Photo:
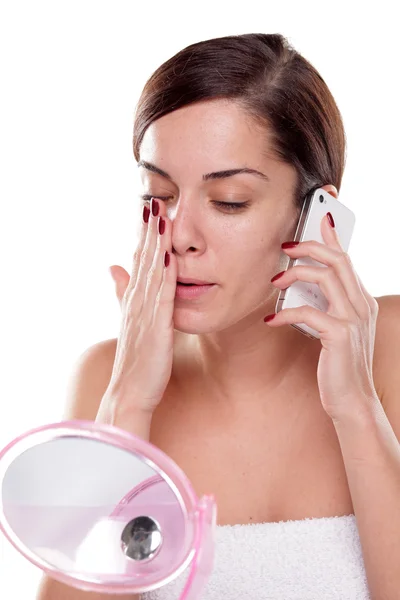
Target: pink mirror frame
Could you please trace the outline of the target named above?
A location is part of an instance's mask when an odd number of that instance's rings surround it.
[[[146,491],[145,501],[162,504],[163,498],[170,497],[172,489],[184,517],[184,534],[188,549],[179,563],[172,572],[147,585],[139,585],[132,580],[132,574],[123,575],[118,583],[110,583],[100,578],[93,580],[65,571],[60,571],[27,548],[15,534],[5,518],[2,494],[0,494],[0,529],[9,541],[24,557],[51,577],[67,585],[87,591],[124,594],[131,593],[139,594],[160,588],[176,578],[191,564],[190,572],[179,600],[199,600],[212,570],[214,559],[217,508],[213,494],[204,495],[199,499],[196,495],[190,481],[180,467],[160,449],[136,436],[114,426],[82,420],[70,420],[50,424],[30,430],[10,442],[0,453],[0,491],[7,468],[16,457],[35,445],[66,436],[73,436],[100,441],[136,454],[158,473],[129,492],[115,508],[110,517],[118,515],[127,507],[134,497]]]

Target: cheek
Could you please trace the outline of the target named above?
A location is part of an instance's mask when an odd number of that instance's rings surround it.
[[[261,277],[263,281],[269,277],[268,281],[276,274],[282,257],[287,259],[281,249],[281,235],[276,231],[260,230],[260,223],[251,222],[235,227],[231,226],[223,227],[215,237],[218,241],[214,248],[218,268],[224,267],[225,272],[229,271],[229,278],[233,281],[240,279],[240,281],[257,282],[257,278]]]
[[[278,264],[280,251],[274,251],[270,244],[264,242],[254,243],[254,239],[252,244],[246,243],[237,244],[234,248],[230,247],[228,252],[220,252],[218,259],[218,264],[225,267],[229,279],[234,285],[237,288],[244,285],[254,287],[260,287],[260,283],[264,288],[269,285],[271,277],[277,273],[276,268]]]

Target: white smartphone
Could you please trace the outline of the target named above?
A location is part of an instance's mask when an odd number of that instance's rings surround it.
[[[331,213],[334,219],[336,230],[343,250],[347,253],[355,224],[355,214],[341,202],[323,189],[319,188],[310,192],[305,198],[296,231],[294,241],[302,241],[314,240],[325,244],[321,232],[321,221],[327,212]],[[283,309],[309,305],[324,312],[328,310],[329,303],[317,284],[297,281],[284,290],[280,290],[276,305],[276,313]],[[294,259],[290,259],[286,270],[297,265],[321,266],[326,267],[325,265],[307,256]],[[290,324],[311,339],[320,338],[319,332],[304,323]]]

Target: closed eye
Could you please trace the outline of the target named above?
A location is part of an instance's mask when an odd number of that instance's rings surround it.
[[[248,206],[249,202],[235,203],[223,202],[217,201],[213,201],[213,203],[217,205],[228,209],[229,210],[237,210],[244,207]]]
[[[232,210],[232,211],[247,207],[249,204],[249,202],[234,203],[218,201],[213,201],[213,205],[214,204],[221,207],[226,210]],[[140,196],[143,201],[148,202],[153,198],[160,199],[158,200],[166,201],[173,198],[173,196],[154,196],[147,194],[141,194]]]

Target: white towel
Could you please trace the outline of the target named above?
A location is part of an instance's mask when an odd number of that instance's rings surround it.
[[[359,536],[355,516],[351,514],[345,516],[239,525],[225,525],[217,527],[214,567],[200,600],[370,600]],[[161,588],[141,595],[139,600],[178,600],[189,572],[189,566],[179,577]]]

